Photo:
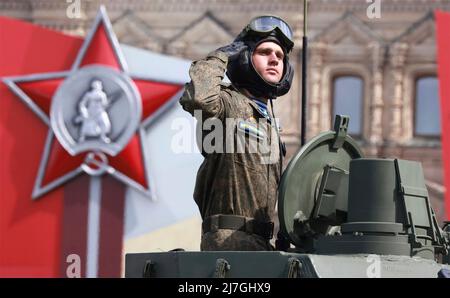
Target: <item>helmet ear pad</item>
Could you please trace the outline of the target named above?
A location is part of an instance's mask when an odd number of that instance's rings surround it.
[[[291,64],[287,55],[285,55],[284,62],[283,76],[278,84],[277,91],[277,96],[281,96],[284,95],[289,92],[292,82],[294,74],[294,69]]]
[[[284,60],[283,75],[279,83],[268,83],[256,70],[253,63],[252,58],[253,53],[259,43],[247,42],[248,49],[242,52],[238,55],[229,60],[227,67],[227,75],[233,84],[237,87],[247,89],[253,96],[274,99],[287,93],[290,89],[294,73],[294,69],[290,63],[287,55],[285,55]]]

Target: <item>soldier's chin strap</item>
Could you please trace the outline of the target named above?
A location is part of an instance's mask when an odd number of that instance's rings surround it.
[[[283,158],[286,154],[286,149],[285,145],[281,140],[281,139],[278,128],[279,128],[279,124],[276,120],[274,112],[273,104],[273,100],[269,99],[271,107],[272,115],[272,117],[276,126],[275,128],[277,133],[278,141],[279,145],[280,161],[280,178],[281,180],[282,170],[282,164]],[[249,91],[244,88],[243,89],[239,89],[231,83],[231,86],[236,90],[242,92],[239,90],[245,90],[244,94],[251,98],[255,98],[255,97],[251,95]]]
[[[271,108],[272,112],[272,116],[274,120],[274,122],[276,126],[276,130],[278,138],[280,155],[280,182],[281,180],[282,172],[283,158],[286,154],[286,149],[285,144],[281,142],[281,138],[278,130],[279,124],[276,119],[274,112],[273,103],[272,99],[269,99],[270,101]],[[279,230],[276,237],[277,238],[275,242],[275,249],[278,250],[283,251],[287,251],[290,247],[290,241],[285,237],[281,231],[282,230]]]
[[[277,134],[279,146],[280,164],[280,178],[281,180],[282,172],[283,158],[286,154],[286,148],[284,142],[281,141],[281,139],[279,131],[279,124],[277,120],[276,119],[274,112],[273,103],[272,99],[269,99],[271,107],[272,115],[276,127],[275,128]]]

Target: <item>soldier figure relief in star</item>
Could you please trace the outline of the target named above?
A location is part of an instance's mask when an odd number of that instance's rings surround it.
[[[111,141],[107,135],[111,132],[111,122],[107,110],[109,106],[109,102],[106,94],[103,90],[103,83],[99,80],[94,80],[91,84],[91,89],[84,94],[78,106],[79,114],[75,119],[75,123],[80,125],[79,136],[78,141],[83,143],[86,139],[86,137],[99,137],[105,143],[110,143]]]

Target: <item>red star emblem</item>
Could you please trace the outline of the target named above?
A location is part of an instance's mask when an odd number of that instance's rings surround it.
[[[183,88],[178,84],[158,82],[134,76],[128,72],[128,68],[118,42],[104,8],[101,8],[96,18],[95,23],[85,39],[70,70],[59,72],[45,73],[6,78],[5,82],[11,90],[49,126],[49,130],[43,155],[40,165],[32,196],[33,198],[37,198],[57,187],[74,177],[84,172],[91,173],[86,168],[95,170],[102,163],[101,156],[107,156],[107,164],[104,172],[108,174],[150,196],[150,181],[146,166],[148,160],[146,156],[147,152],[145,143],[143,139],[145,128],[151,121],[153,116],[171,103],[170,99]],[[101,66],[128,78],[138,90],[142,106],[139,122],[139,126],[120,152],[113,156],[108,154],[88,151],[73,155],[68,152],[58,139],[51,127],[51,107],[55,94],[62,84],[83,68],[93,66]]]

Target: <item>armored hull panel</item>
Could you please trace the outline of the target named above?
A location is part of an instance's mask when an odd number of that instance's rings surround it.
[[[126,268],[125,277],[137,278],[141,277],[170,278],[212,278],[216,277],[239,278],[285,278],[289,277],[304,278],[348,278],[352,277],[363,278],[371,277],[394,278],[438,278],[438,272],[442,269],[450,270],[450,266],[439,264],[432,260],[417,257],[368,255],[321,255],[278,252],[167,252],[165,253],[139,253],[126,255]],[[224,265],[229,268],[222,271]]]

